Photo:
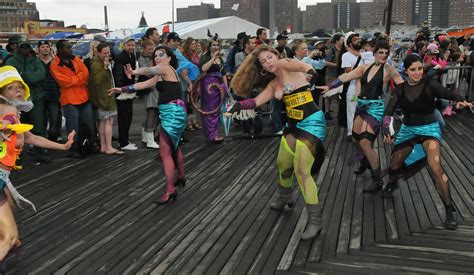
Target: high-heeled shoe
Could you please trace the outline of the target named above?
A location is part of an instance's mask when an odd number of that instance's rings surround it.
[[[157,202],[158,206],[159,205],[165,204],[168,203],[172,198],[174,202],[175,200],[176,202],[178,194],[176,189],[175,191],[171,193],[165,192],[160,198]]]
[[[178,187],[185,187],[185,185],[187,181],[187,179],[183,178],[181,179],[177,179],[175,183],[175,186]]]
[[[368,161],[365,157],[360,161],[360,165],[357,171],[356,169],[354,172],[354,174],[358,175],[362,175],[369,167],[370,169],[370,166]]]

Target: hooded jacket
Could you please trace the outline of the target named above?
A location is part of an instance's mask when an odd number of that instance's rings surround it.
[[[22,78],[30,88],[32,102],[43,100],[44,96],[44,92],[41,86],[42,82],[46,78],[46,73],[41,61],[35,56],[25,56],[15,53],[12,57],[8,59],[5,65],[9,65],[15,67]]]

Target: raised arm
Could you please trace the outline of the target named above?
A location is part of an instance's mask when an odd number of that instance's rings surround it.
[[[362,76],[366,67],[366,65],[363,65],[359,66],[355,69],[341,75],[329,84],[329,86],[317,86],[315,87],[323,91],[320,93],[324,93],[331,89],[332,89],[336,88],[340,86],[344,83],[350,81],[354,79],[360,79]]]
[[[441,98],[451,100],[458,102],[462,102],[465,101],[464,97],[458,94],[453,92],[446,88],[442,86],[439,82],[430,80],[429,81],[430,88],[433,94],[436,98]]]
[[[393,78],[393,80],[396,85],[398,85],[404,82],[403,78],[401,77],[399,73],[396,68],[390,65],[384,65],[389,67],[387,67],[389,70],[389,75],[392,80]]]
[[[279,68],[292,72],[299,72],[306,73],[311,70],[313,70],[312,66],[301,61],[296,59],[290,59],[286,58],[284,59],[280,59],[277,64]]]
[[[259,94],[257,97],[243,100],[241,101],[236,102],[232,107],[232,108],[224,115],[229,116],[233,113],[240,112],[238,111],[243,110],[254,109],[270,101],[274,96],[275,90],[273,81],[271,81]]]
[[[122,87],[119,87],[113,88],[107,91],[109,95],[110,96],[114,94],[115,93],[134,93],[138,90],[141,90],[153,87],[158,81],[159,81],[160,77],[159,75],[155,75],[155,76],[145,81]]]
[[[367,68],[367,65],[360,65],[355,69],[341,75],[337,78],[343,83],[345,83],[355,79],[360,79],[363,75],[365,68]]]
[[[167,66],[164,66],[159,64],[155,66],[151,67],[143,67],[133,70],[130,64],[127,64],[124,68],[125,73],[130,79],[132,75],[142,75],[149,76],[162,75],[166,74],[166,70]]]

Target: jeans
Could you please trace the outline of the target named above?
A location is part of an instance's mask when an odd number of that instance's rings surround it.
[[[33,101],[34,107],[28,112],[24,114],[23,118],[24,122],[30,123],[34,125],[33,129],[30,131],[34,134],[39,136],[46,137],[45,116],[45,109],[44,102],[41,98],[41,100],[35,100]]]
[[[92,142],[92,136],[94,129],[94,124],[92,116],[92,105],[88,102],[83,104],[77,105],[67,104],[63,106],[64,115],[66,119],[66,126],[68,134],[73,130],[75,130],[76,134],[74,138],[74,142],[71,148],[71,151],[79,152],[84,141],[86,139],[90,142]]]
[[[48,121],[49,122],[48,135],[48,139],[52,140],[53,141],[57,141],[58,137],[59,137],[60,133],[62,118],[59,101],[44,101],[44,106],[45,116],[44,114],[45,121],[45,125],[48,125]]]

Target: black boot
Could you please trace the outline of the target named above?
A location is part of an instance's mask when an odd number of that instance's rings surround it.
[[[175,186],[178,187],[185,187],[186,183],[187,183],[187,179],[183,178],[184,179],[177,179],[175,183]]]
[[[283,210],[287,204],[289,208],[292,208],[294,204],[293,188],[291,187],[284,187],[279,184],[278,185],[278,190],[279,196],[276,201],[275,201],[270,204],[270,208],[276,210]]]
[[[383,181],[381,177],[381,168],[379,167],[374,170],[371,170],[372,180],[370,184],[363,189],[364,192],[376,192],[382,189],[383,185]]]
[[[385,198],[391,198],[394,191],[395,192],[398,188],[398,182],[396,181],[389,183],[383,188],[382,193],[382,197]]]
[[[457,229],[458,223],[456,214],[456,210],[453,205],[449,205],[451,206],[445,206],[446,214],[446,218],[445,225],[446,229],[453,230]]]
[[[369,162],[368,161],[366,157],[365,157],[360,161],[360,165],[357,171],[356,169],[354,172],[354,174],[359,175],[363,174],[368,168],[370,168]]]
[[[313,205],[311,205],[307,204],[306,206],[308,214],[308,221],[306,229],[303,233],[301,239],[304,240],[308,240],[312,239],[318,235],[321,232],[322,228],[322,212],[320,207],[319,204]]]

